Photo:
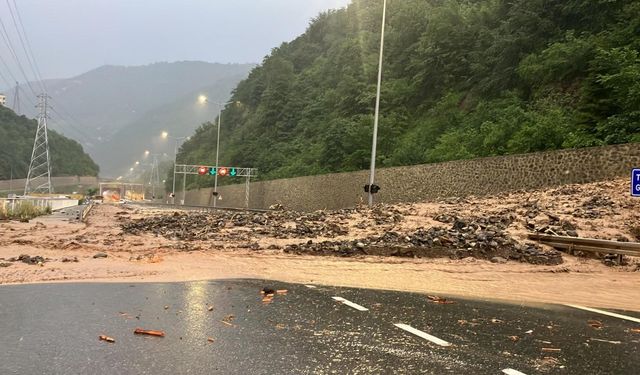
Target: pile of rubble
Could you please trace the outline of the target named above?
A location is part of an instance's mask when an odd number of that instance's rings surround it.
[[[244,232],[232,234],[235,239],[244,239],[243,233],[280,239],[297,238],[315,238],[319,236],[331,237],[349,234],[348,227],[340,222],[346,218],[347,212],[337,212],[329,217],[325,212],[301,213],[290,211],[275,211],[263,213],[231,212],[226,212],[210,213],[175,213],[169,216],[163,215],[145,218],[126,222],[121,225],[122,230],[128,234],[138,235],[142,233],[151,233],[173,240],[206,240],[211,239],[223,229],[238,228],[244,229]]]
[[[428,258],[443,257],[448,257],[455,259],[470,257],[501,262],[508,260],[513,260],[535,264],[553,265],[562,263],[562,257],[560,252],[554,250],[545,252],[538,246],[534,244],[520,244],[502,230],[508,226],[507,221],[497,217],[491,217],[484,219],[467,219],[439,217],[443,221],[454,221],[449,229],[435,227],[427,229],[420,228],[412,233],[401,233],[390,231],[381,236],[345,241],[327,241],[316,243],[310,241],[300,244],[287,246],[284,251],[288,253],[300,254],[346,256],[369,255]]]
[[[9,262],[22,262],[31,265],[41,265],[50,260],[38,255],[34,256],[30,256],[27,254],[22,254],[17,257],[13,257],[6,260]]]
[[[617,208],[616,204],[610,197],[606,196],[598,196],[598,195],[590,198],[585,201],[578,207],[574,210],[573,216],[578,218],[593,219],[601,218],[608,213]]]
[[[144,218],[126,222],[120,225],[124,233],[135,235],[139,235],[145,233],[150,233],[173,240],[186,240],[207,239],[218,232],[220,228],[224,227],[225,222],[213,215],[199,213],[181,214],[176,212],[172,215],[162,215]]]

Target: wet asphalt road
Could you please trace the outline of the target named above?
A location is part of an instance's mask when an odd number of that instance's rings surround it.
[[[83,212],[87,205],[85,204],[80,204],[80,205],[69,207],[59,210],[55,211],[47,217],[49,218],[67,220],[72,221],[80,221]]]
[[[512,369],[525,374],[640,374],[640,334],[631,330],[640,327],[639,323],[563,306],[550,305],[520,306],[455,298],[455,304],[436,304],[420,294],[373,290],[299,285],[257,280],[220,281],[179,283],[97,284],[53,284],[0,286],[0,374],[393,374],[504,374],[503,370]],[[399,328],[393,324],[406,324],[450,344],[442,346]],[[260,290],[264,287],[289,290],[286,295],[276,295],[270,304],[263,304]],[[166,331],[165,338],[133,335],[135,327]],[[341,297],[368,309],[361,312],[345,303],[336,302],[333,297]],[[109,344],[97,339],[102,334],[112,337],[117,341]],[[587,324],[590,319],[602,322],[602,328],[596,329]],[[620,312],[638,319],[639,313]]]

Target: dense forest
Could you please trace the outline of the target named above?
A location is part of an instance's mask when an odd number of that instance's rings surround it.
[[[640,141],[640,2],[631,0],[388,0],[378,157],[379,166],[395,166],[488,156]],[[221,164],[259,168],[263,179],[279,178],[368,168],[370,152],[381,20],[382,1],[354,0],[348,8],[324,13],[315,18],[302,36],[277,48],[237,86],[231,99],[240,103],[228,105],[222,115]],[[202,125],[181,150],[178,160],[194,163],[212,163],[215,155],[216,127],[210,123]],[[198,184],[210,184],[209,179],[200,179]]]
[[[7,180],[11,178],[25,178],[28,170],[37,125],[37,121],[16,115],[11,109],[0,106],[0,180]],[[84,176],[97,176],[99,168],[83,150],[80,144],[49,129],[48,135],[53,176],[77,175]]]

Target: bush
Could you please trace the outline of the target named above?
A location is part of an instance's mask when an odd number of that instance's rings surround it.
[[[6,207],[0,207],[0,219],[3,220],[30,220],[36,217],[52,213],[50,206],[44,208],[35,206],[29,202],[17,202],[15,209],[12,210]]]

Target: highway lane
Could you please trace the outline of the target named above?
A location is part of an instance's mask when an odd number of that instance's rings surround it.
[[[295,284],[261,280],[223,280],[183,283],[88,283],[0,286],[0,374],[7,374],[304,374],[398,373],[455,374],[636,374],[640,372],[640,334],[632,331],[640,326],[638,313],[622,312],[629,320],[566,306],[548,305],[516,305],[439,296],[455,303],[438,303],[422,294]],[[166,337],[139,336],[133,333],[136,327],[166,331]],[[287,290],[287,294],[276,294],[270,303],[263,302],[262,288]],[[109,343],[97,339],[102,334],[113,337],[117,342]]]

